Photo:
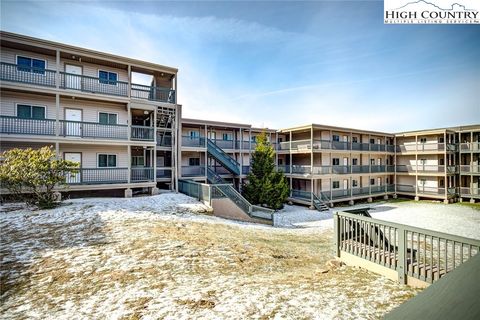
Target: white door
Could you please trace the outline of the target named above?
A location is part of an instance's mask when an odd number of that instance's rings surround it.
[[[345,134],[343,137],[343,142],[348,142],[348,138]]]
[[[81,136],[81,132],[82,110],[74,109],[65,109],[65,135],[70,136]]]
[[[381,178],[377,178],[377,183],[380,187],[381,185]]]
[[[66,64],[65,67],[65,84],[66,88],[71,89],[81,90],[82,88],[82,67],[74,65],[70,65]]]
[[[64,156],[65,160],[75,162],[80,164],[79,168],[81,168],[81,153],[65,153]],[[68,183],[80,183],[81,181],[81,172],[77,172],[79,173],[71,174],[67,174],[66,181]]]
[[[343,159],[343,164],[344,166],[348,166],[348,159],[349,158],[345,157]]]

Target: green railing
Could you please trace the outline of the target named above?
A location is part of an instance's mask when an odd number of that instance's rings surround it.
[[[102,138],[109,139],[128,140],[128,125],[116,125],[104,124],[89,122],[74,121],[60,120],[60,130],[59,134],[62,136],[70,136],[86,138]]]
[[[167,88],[161,87],[150,86],[137,84],[132,83],[131,88],[131,97],[133,98],[170,103],[175,103],[176,101],[175,90]]]
[[[231,172],[236,175],[240,175],[240,164],[230,156],[226,153],[211,140],[207,138],[207,152],[219,162],[227,169]]]
[[[135,168],[131,168],[131,182],[142,182],[153,181],[155,180],[154,175],[154,169],[151,167],[139,167]]]
[[[52,119],[27,119],[9,116],[0,116],[0,133],[9,134],[17,134],[40,135],[56,135],[56,121]]]
[[[152,127],[142,126],[132,125],[131,128],[131,140],[153,141],[154,141],[154,128]]]
[[[227,182],[222,178],[210,167],[208,167],[207,170],[207,178],[210,183],[215,184],[224,184]]]
[[[66,183],[72,185],[80,185],[101,184],[105,184],[128,183],[128,176],[129,172],[128,168],[79,168],[77,173],[72,174],[68,174],[66,178]]]
[[[22,83],[44,86],[51,87],[56,87],[56,71],[40,68],[22,66],[3,62],[0,62],[0,76],[2,81],[6,81]]]
[[[210,203],[211,199],[211,186],[207,184],[198,183],[190,180],[180,180],[178,181],[179,187],[179,192],[183,193],[189,196],[197,199],[200,201],[204,201]]]
[[[96,77],[66,73],[67,72],[60,72],[61,80],[60,84],[60,88],[64,89],[75,90],[91,93],[111,95],[118,96],[128,96],[128,82],[103,79]]]
[[[441,278],[478,253],[480,248],[480,241],[458,236],[380,220],[344,212],[337,212],[334,216],[335,241],[336,255],[341,258],[341,253],[345,252],[394,270],[398,272],[398,280],[402,283],[406,283],[406,275],[431,283]]]

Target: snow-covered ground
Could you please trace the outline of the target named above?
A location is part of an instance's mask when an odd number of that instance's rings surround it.
[[[369,204],[362,204],[357,206],[333,208],[328,212],[320,212],[301,206],[291,205],[293,206],[286,205],[284,209],[279,212],[277,218],[279,222],[279,226],[288,227],[310,227],[333,228],[333,222],[332,217],[334,212],[358,208],[370,207],[369,211],[373,218],[399,223],[462,236],[476,239],[480,239],[480,207],[476,208],[457,204],[448,204],[429,202],[423,202],[406,201],[404,202],[384,202]]]
[[[191,198],[180,194],[164,194],[156,196],[127,199],[71,199],[57,209],[33,211],[13,205],[5,205],[0,213],[0,230],[1,282],[0,313],[4,319],[36,318],[41,319],[121,318],[166,319],[234,319],[257,318],[363,319],[378,318],[416,293],[416,291],[364,270],[345,267],[325,272],[325,263],[333,257],[331,216],[299,207],[288,207],[279,214],[285,216],[286,225],[292,226],[297,223],[317,223],[322,228],[292,228],[286,229],[229,221],[208,215],[208,208]]]

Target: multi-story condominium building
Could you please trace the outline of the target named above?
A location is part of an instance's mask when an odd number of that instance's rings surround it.
[[[176,142],[180,116],[180,106],[176,104],[176,89],[177,69],[53,42],[10,33],[1,32],[1,100],[0,129],[1,151],[16,147],[40,147],[46,145],[55,147],[57,156],[80,163],[80,172],[67,178],[71,191],[126,189],[125,195],[130,197],[134,188],[147,188],[156,193],[157,185],[175,185]],[[144,79],[143,84],[135,79]]]
[[[278,168],[284,171],[290,182],[292,201],[308,204],[319,202],[326,202],[330,204],[347,201],[351,203],[355,200],[365,198],[370,200],[374,197],[380,196],[387,197],[394,194],[394,158],[395,154],[394,135],[385,133],[312,124],[304,126],[279,130],[278,137]]]
[[[155,193],[160,189],[178,190],[178,179],[191,180],[206,183],[231,183],[239,190],[247,177],[250,167],[251,154],[256,147],[256,137],[264,130],[277,152],[276,159],[277,169],[285,172],[291,188],[290,201],[313,206],[321,209],[339,202],[347,202],[399,195],[442,200],[448,203],[457,199],[474,201],[480,198],[479,189],[480,125],[407,132],[395,134],[314,124],[278,130],[254,128],[250,125],[193,119],[182,119],[181,105],[177,103],[177,69],[147,62],[10,33],[1,32],[0,76],[1,85],[0,136],[0,151],[15,148],[54,146],[58,157],[80,162],[80,172],[67,178],[69,192],[107,191],[118,190],[130,197],[135,190]]]
[[[256,146],[256,137],[263,131],[267,133],[267,137],[272,144],[275,145],[276,137],[276,130],[255,128],[250,125],[244,124],[229,123],[194,119],[181,119],[181,158],[179,170],[179,177],[186,179],[192,179],[196,181],[216,183],[221,182],[233,183],[238,189],[249,172],[250,166],[250,157],[252,152]]]

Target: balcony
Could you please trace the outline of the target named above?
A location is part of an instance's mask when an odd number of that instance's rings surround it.
[[[94,138],[126,140],[128,139],[128,125],[110,125],[88,122],[82,122],[61,120],[59,121],[60,127],[59,135],[66,137]]]
[[[312,174],[317,175],[340,174],[351,174],[374,173],[382,173],[393,172],[394,166],[376,165],[369,166],[367,165],[360,165],[362,166],[355,165],[349,166],[351,165],[317,166],[312,167],[307,165],[292,165],[291,168],[287,165],[283,165],[281,166],[277,166],[277,170],[281,171],[285,173],[300,174]]]
[[[204,137],[196,137],[186,136],[182,136],[182,146],[185,147],[195,147],[206,148],[205,139]]]
[[[380,144],[360,143],[355,143],[339,141],[319,140],[315,140],[306,139],[302,140],[297,140],[281,142],[277,145],[278,150],[295,150],[299,151],[306,150],[325,150],[366,151],[379,152],[395,152],[395,146],[391,145]]]
[[[480,142],[468,142],[466,143],[462,143],[459,145],[460,151],[461,153],[480,152]]]
[[[453,174],[458,173],[458,166],[454,166],[434,165],[397,165],[396,168],[397,173],[416,173],[416,172],[424,174],[441,174],[441,175],[445,174],[445,169],[447,174]]]
[[[157,146],[164,147],[171,147],[172,145],[172,136],[165,136],[157,135]]]
[[[396,187],[397,192],[401,193],[405,193],[422,195],[441,196],[439,197],[444,196],[446,191],[448,196],[453,196],[457,193],[455,188],[449,188],[445,189],[444,187],[433,187],[423,186],[407,185],[397,184]]]
[[[131,140],[148,141],[154,141],[154,128],[152,127],[140,126],[132,125],[131,128]]]
[[[127,183],[128,179],[129,169],[127,168],[80,168],[76,174],[69,174],[66,179],[66,183],[72,185],[85,185],[104,184],[108,184]]]
[[[201,164],[203,165],[195,166],[182,166],[181,169],[181,176],[184,177],[205,177],[205,165]]]
[[[128,97],[129,83],[124,81],[101,79],[97,77],[73,74],[64,72],[59,72],[60,78],[59,88],[69,90],[123,97]],[[55,88],[57,84],[56,76],[57,72],[53,70],[23,66],[2,62],[0,63],[0,80],[5,81]],[[173,89],[135,84],[131,84],[130,94],[132,98],[169,103],[176,103],[176,93]]]
[[[172,168],[170,167],[157,167],[156,170],[156,178],[159,179],[170,179],[172,176]]]
[[[154,169],[151,167],[135,167],[131,169],[131,182],[141,182],[154,181]]]
[[[41,86],[52,87],[56,87],[56,71],[52,70],[37,68],[21,66],[14,64],[6,63],[1,61],[0,68],[0,79],[3,81],[7,81],[19,83],[23,83]]]
[[[175,90],[169,88],[149,86],[137,84],[132,83],[131,88],[131,97],[133,98],[154,101],[170,103],[175,103],[176,99]]]
[[[460,173],[463,174],[480,174],[480,165],[460,165]]]
[[[399,145],[397,151],[401,153],[411,153],[422,152],[426,153],[431,152],[435,153],[440,152],[445,152],[443,151],[452,152],[457,151],[457,144],[450,144],[431,142],[426,143],[416,143]]]
[[[213,139],[209,139],[212,141],[219,147],[222,149],[235,149],[236,145],[235,141],[233,140],[214,139]]]
[[[472,197],[479,198],[480,196],[480,189],[478,188],[461,187],[460,189],[459,187],[460,196],[465,197]]]
[[[8,116],[0,116],[0,133],[5,134],[15,134],[38,135],[45,135],[56,136],[56,121],[52,119],[26,119]]]
[[[334,200],[338,200],[355,197],[364,196],[374,196],[384,194],[390,192],[394,192],[395,185],[391,184],[392,185],[376,185],[361,187],[357,187],[346,189],[333,189],[330,191],[325,191],[321,192],[322,196],[329,199]]]
[[[127,97],[128,95],[128,82],[118,81],[113,81],[89,76],[72,74],[64,72],[60,72],[60,88],[98,94],[102,94]]]

